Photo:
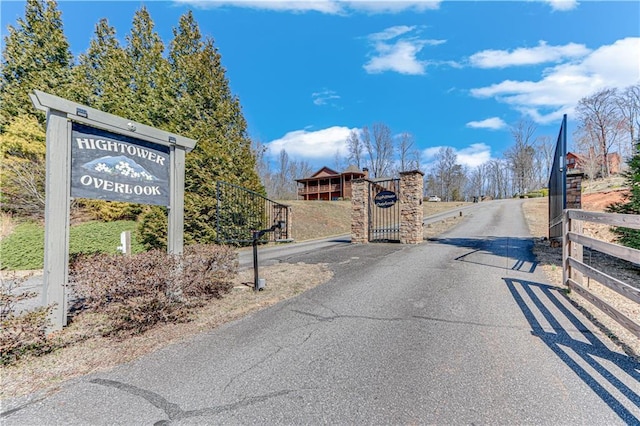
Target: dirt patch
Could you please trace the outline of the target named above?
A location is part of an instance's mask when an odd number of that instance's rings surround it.
[[[582,193],[582,206],[584,210],[604,212],[607,207],[614,203],[622,202],[625,194],[628,194],[628,189],[624,188],[620,189],[614,189],[599,193]]]
[[[552,248],[547,238],[548,232],[548,198],[526,200],[524,204],[524,211],[530,230],[531,235],[535,237],[534,253],[551,283],[566,290],[562,282],[562,247]],[[575,292],[569,292],[568,299],[579,309],[598,327],[601,332],[615,342],[629,355],[640,361],[640,340],[610,317]],[[640,268],[627,262],[584,248],[584,262],[589,265],[621,280],[630,285],[640,286]],[[591,279],[585,279],[585,286],[596,295],[630,318],[640,318],[640,305],[624,297]],[[586,234],[605,241],[614,242],[615,236],[606,225],[585,223],[583,229]],[[583,197],[584,210],[597,211],[599,207],[614,197],[609,191],[600,197],[596,194],[592,194],[586,201]]]

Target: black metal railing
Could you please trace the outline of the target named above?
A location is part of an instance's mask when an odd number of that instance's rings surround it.
[[[255,231],[271,228],[275,224],[282,225],[273,232],[261,234],[261,241],[285,241],[290,240],[289,229],[289,210],[288,206],[269,199],[263,195],[249,189],[225,182],[217,181],[216,186],[217,205],[215,214],[216,228],[216,241],[220,244],[248,245],[253,243]]]
[[[561,239],[563,234],[562,223],[563,212],[566,207],[566,165],[567,143],[567,115],[564,114],[555,149],[554,158],[549,180],[549,240],[556,240]]]

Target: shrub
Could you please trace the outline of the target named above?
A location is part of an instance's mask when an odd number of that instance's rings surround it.
[[[623,201],[610,205],[606,210],[607,212],[627,214],[640,214],[640,149],[629,161],[629,169],[623,174],[626,183],[630,189],[623,197]],[[618,236],[618,242],[628,247],[640,249],[640,230],[623,227],[616,227],[612,229]]]
[[[230,290],[230,282],[237,273],[238,264],[236,252],[228,247],[224,246],[206,245],[197,244],[195,245],[186,246],[184,255],[182,259],[183,277],[182,287],[184,294],[190,297],[209,297],[218,298]]]
[[[47,339],[46,332],[47,328],[50,324],[49,319],[51,307],[43,307],[15,314],[15,306],[17,302],[36,296],[33,292],[19,292],[19,287],[25,282],[28,277],[18,278],[14,276],[2,281],[0,289],[0,365],[12,364],[25,355],[41,355],[49,352],[56,347],[54,340]]]
[[[142,213],[137,229],[137,235],[141,244],[148,249],[157,249],[166,250],[167,244],[168,222],[166,209],[158,206],[147,207],[144,213]]]
[[[231,289],[231,280],[237,272],[236,253],[229,247],[218,246],[188,245],[183,256],[169,255],[159,250],[155,250],[130,256],[99,254],[80,256],[73,261],[70,270],[70,281],[84,311],[106,315],[106,322],[100,329],[100,334],[121,336],[141,333],[159,323],[189,321],[190,308],[200,305],[207,299],[221,297]]]
[[[143,211],[142,205],[122,202],[88,199],[78,199],[78,205],[89,212],[98,220],[104,221],[129,220],[135,221]]]
[[[13,363],[25,355],[31,355],[38,356],[52,351],[56,346],[53,340],[48,339],[46,333],[47,327],[50,325],[49,318],[51,307],[40,307],[40,308],[22,313],[18,315],[10,314],[0,322],[0,364],[4,365]]]

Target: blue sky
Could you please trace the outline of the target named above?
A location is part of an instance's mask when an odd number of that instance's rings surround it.
[[[389,126],[395,135],[405,132],[413,134],[425,166],[442,145],[455,148],[460,163],[473,167],[492,158],[498,158],[513,143],[509,128],[522,118],[537,122],[537,135],[556,139],[563,113],[568,113],[570,138],[575,125],[572,111],[580,99],[606,87],[625,87],[640,82],[640,2],[588,1],[430,1],[378,2],[322,0],[310,1],[231,1],[216,0],[144,1],[59,1],[65,31],[74,55],[85,52],[99,18],[107,17],[123,44],[136,10],[145,5],[167,47],[180,15],[192,9],[203,34],[215,38],[233,93],[239,97],[251,137],[267,144],[274,155],[284,148],[293,159],[308,161],[312,166],[333,165],[336,151],[344,152],[349,131],[380,122]],[[2,34],[24,14],[24,1],[1,1]]]

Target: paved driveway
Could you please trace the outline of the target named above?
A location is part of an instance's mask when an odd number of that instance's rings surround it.
[[[38,399],[4,402],[1,424],[479,424],[640,424],[640,366],[593,332],[593,327],[553,286],[549,286],[532,256],[519,200],[482,203],[460,225],[436,240],[413,246],[386,244],[353,245],[340,243],[320,250],[286,255],[287,261],[330,262],[335,272],[333,280],[299,296],[222,327],[108,371],[70,381],[54,394]]]

